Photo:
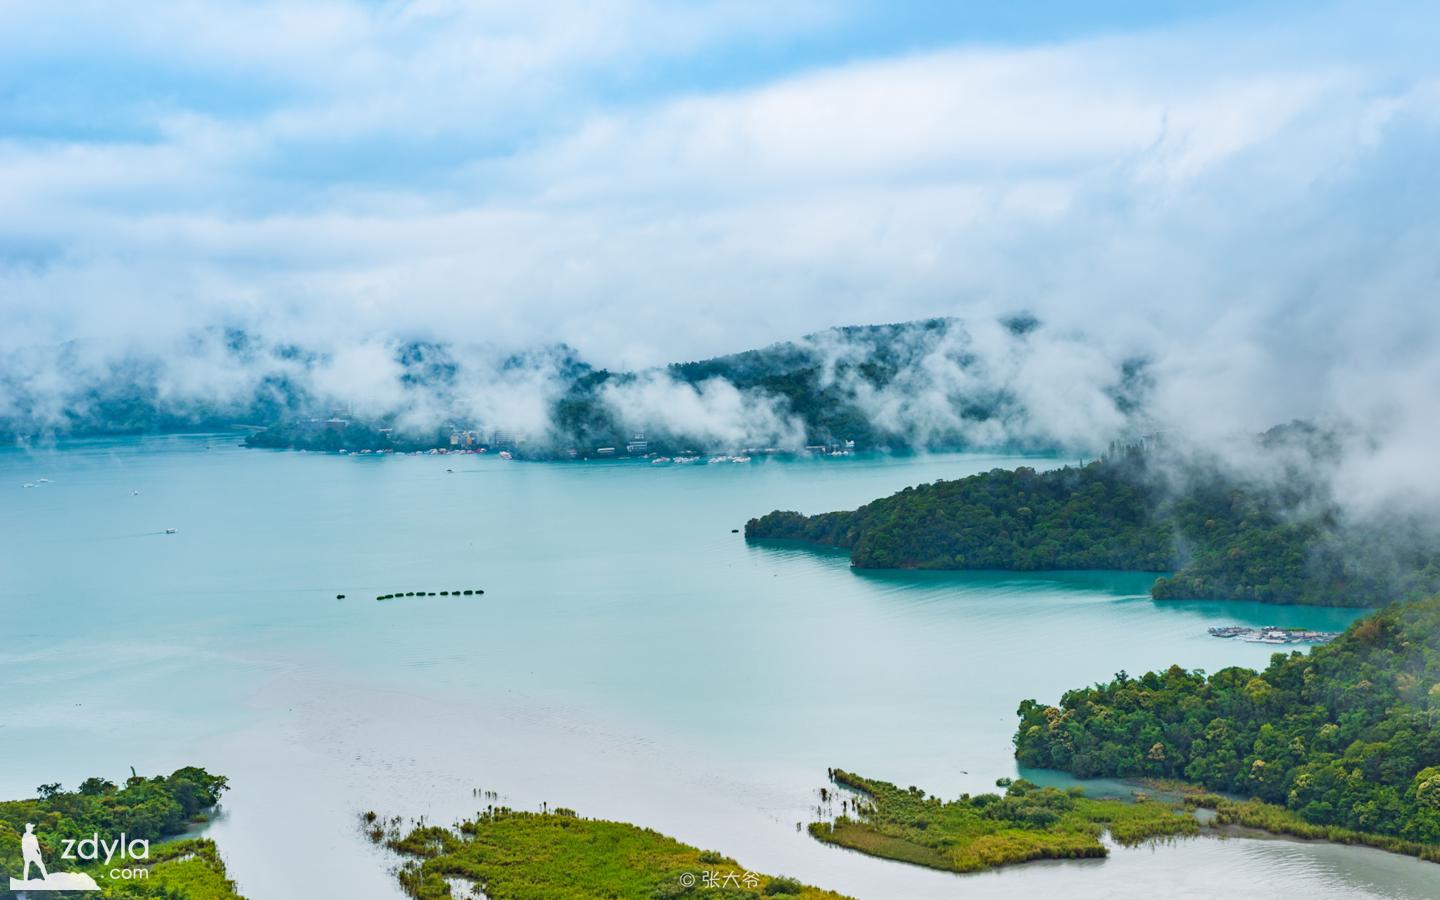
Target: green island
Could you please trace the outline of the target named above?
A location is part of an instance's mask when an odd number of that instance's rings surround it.
[[[1263,672],[1234,666],[1209,675],[1176,667],[1134,678],[1122,672],[1108,683],[1067,691],[1053,707],[1027,699],[1020,704],[1015,756],[1022,765],[1064,770],[1079,776],[1175,779],[1253,801],[1248,803],[1212,798],[1207,802],[1231,822],[1278,832],[1375,846],[1440,862],[1440,603],[1440,596],[1393,606],[1356,621],[1334,642],[1305,653],[1275,654]]]
[[[474,884],[491,900],[591,900],[595,898],[746,898],[779,897],[801,900],[847,900],[842,895],[801,884],[798,880],[752,873],[723,854],[688,846],[657,832],[625,823],[581,818],[564,808],[546,812],[523,812],[495,806],[451,829],[420,824],[402,835],[398,819],[383,820],[371,812],[363,816],[369,837],[410,859],[397,872],[405,894],[418,900],[451,900],[453,880]]]
[[[915,486],[855,509],[808,516],[792,511],[775,511],[746,523],[747,540],[787,540],[847,549],[855,568],[1045,570],[1107,569],[1174,573],[1158,577],[1150,591],[1156,599],[1231,599],[1353,607],[1379,606],[1396,598],[1417,598],[1440,590],[1440,556],[1432,551],[1400,550],[1368,534],[1342,533],[1336,511],[1302,475],[1279,485],[1242,481],[1209,469],[1186,472],[1180,487],[1168,469],[1133,449],[1086,465],[1039,472],[1030,468],[998,469],[964,478]]]
[[[42,854],[52,872],[85,872],[100,886],[100,897],[205,900],[243,900],[227,876],[214,842],[207,839],[167,839],[183,833],[188,825],[204,821],[228,786],[226,779],[196,767],[184,767],[167,776],[147,778],[133,775],[121,786],[97,776],[84,780],[75,791],[64,791],[59,784],[41,785],[36,799],[0,801],[0,885],[23,875],[21,840],[27,824],[33,824]],[[145,859],[112,860],[109,864],[61,858],[67,840],[80,841],[97,835],[111,841],[123,833],[127,839],[142,839],[151,842]],[[115,866],[144,870],[143,876],[124,880],[110,879],[108,872]]]
[[[832,820],[810,823],[809,833],[820,841],[880,857],[964,874],[1034,860],[1104,857],[1109,852],[1099,838],[1106,832],[1124,845],[1198,833],[1200,827],[1195,817],[1176,804],[1145,798],[1134,801],[1088,798],[1079,787],[1065,791],[1037,786],[1027,781],[1000,779],[1005,794],[987,793],[945,801],[916,787],[903,788],[836,769],[831,771],[832,782],[855,793],[852,798],[841,797],[843,813]]]

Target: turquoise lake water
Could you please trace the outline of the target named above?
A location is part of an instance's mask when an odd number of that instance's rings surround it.
[[[1263,666],[1275,648],[1208,637],[1207,626],[1231,623],[1341,629],[1356,612],[1228,603],[1150,601],[1145,574],[853,573],[844,556],[749,544],[730,530],[775,507],[812,512],[851,507],[911,484],[1008,465],[1058,466],[1056,459],[969,455],[684,466],[507,463],[492,457],[355,457],[241,450],[234,435],[73,442],[58,450],[0,450],[0,678],[0,797],[31,796],[37,784],[202,765],[233,779],[221,816],[208,828],[248,897],[398,898],[389,856],[364,842],[356,821],[363,809],[447,822],[481,807],[474,790],[495,790],[512,806],[567,805],[586,815],[629,820],[732,855],[755,870],[789,874],[862,898],[1036,896],[1059,891],[1074,897],[1440,897],[1440,867],[1373,851],[1281,840],[1197,839],[1115,852],[1105,861],[1039,864],[961,878],[822,847],[798,832],[831,765],[944,794],[983,790],[1016,771],[1009,744],[1019,700],[1178,662],[1189,667]],[[374,600],[377,593],[483,588],[485,596]]]

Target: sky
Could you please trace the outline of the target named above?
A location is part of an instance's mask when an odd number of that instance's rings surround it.
[[[436,338],[510,349],[565,342],[602,366],[638,367],[744,349],[838,325],[1032,312],[1060,335],[1083,334],[1111,356],[1153,359],[1163,415],[1248,428],[1319,413],[1423,431],[1440,393],[1439,201],[1440,67],[1433,50],[1440,10],[1422,3],[876,2],[373,2],[0,3],[0,353],[76,340],[119,354],[171,343],[208,326],[237,325],[274,339],[346,348],[392,338]]]

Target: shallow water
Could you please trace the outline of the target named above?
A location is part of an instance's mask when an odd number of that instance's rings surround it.
[[[239,450],[232,435],[77,442],[57,451],[0,450],[0,648],[0,796],[29,796],[38,783],[198,764],[231,776],[234,787],[211,831],[242,888],[252,898],[319,896],[397,898],[388,856],[365,843],[355,823],[366,808],[445,822],[485,805],[474,790],[497,790],[510,806],[567,805],[587,815],[630,820],[737,857],[744,863],[868,898],[1033,896],[1061,890],[1076,897],[1438,897],[1440,867],[1362,849],[1274,840],[1203,839],[1115,852],[1105,861],[1031,865],[979,876],[955,877],[827,848],[797,832],[830,765],[946,794],[985,789],[1016,771],[1009,747],[1019,700],[1176,662],[1192,667],[1262,666],[1276,648],[1208,637],[1208,625],[1232,623],[1341,628],[1355,612],[1229,603],[1154,603],[1144,594],[1150,576],[1119,573],[853,573],[843,556],[780,546],[751,547],[730,530],[775,506],[813,512],[853,506],[911,484],[1010,464],[1057,465],[1059,460],[967,455],[675,467],[622,464],[524,464],[483,457],[368,458]],[[485,596],[373,600],[378,593],[480,587]]]

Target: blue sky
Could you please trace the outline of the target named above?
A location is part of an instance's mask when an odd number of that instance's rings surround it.
[[[584,90],[591,101],[636,102],[686,91],[709,91],[750,86],[800,71],[853,61],[969,45],[1027,45],[1242,16],[1263,20],[1308,8],[1301,3],[1064,2],[1060,0],[968,4],[923,0],[901,3],[849,2],[757,6],[749,28],[718,32],[678,55],[640,56],[590,79]],[[81,4],[86,13],[37,14],[33,4],[10,3],[9,15],[20,22],[7,43],[3,66],[6,89],[0,124],[8,136],[61,139],[155,139],[151,118],[165,108],[194,110],[217,116],[250,116],[297,99],[294,85],[259,68],[207,64],[182,53],[157,53],[152,41],[130,44],[113,40],[127,30],[114,21],[139,14]],[[379,23],[398,18],[406,4],[372,3],[353,6]]]
[[[514,348],[564,340],[604,364],[636,366],[745,348],[836,324],[1033,311],[1057,328],[1100,333],[1118,355],[1140,347],[1170,371],[1178,402],[1250,402],[1257,421],[1346,396],[1348,380],[1433,355],[1439,85],[1432,44],[1439,16],[1426,4],[1097,2],[947,3],[801,2],[665,3],[655,0],[530,4],[480,2],[45,4],[0,0],[0,306],[6,347],[83,340],[109,348],[160,345],[215,324],[239,324],[280,341],[339,342],[426,335]]]

